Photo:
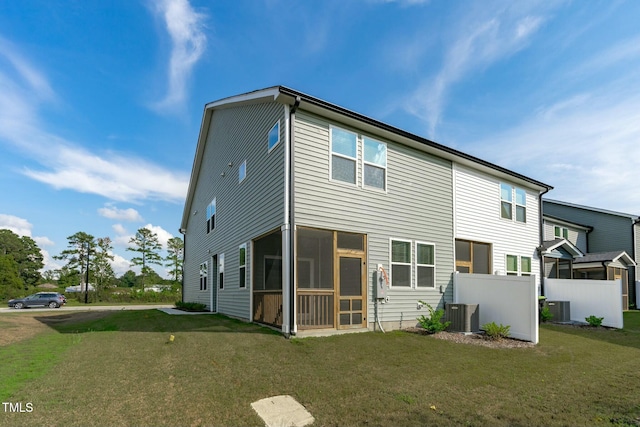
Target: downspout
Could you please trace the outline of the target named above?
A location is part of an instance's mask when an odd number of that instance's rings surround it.
[[[286,103],[284,107],[285,111],[285,133],[284,156],[284,224],[282,228],[283,234],[283,245],[284,249],[283,258],[283,319],[282,331],[284,335],[288,337],[296,332],[295,319],[295,275],[293,225],[293,205],[292,188],[293,178],[292,167],[293,163],[292,158],[292,139],[293,129],[292,122],[295,117],[295,112],[300,102],[300,97],[296,97],[295,104],[291,107]]]
[[[183,243],[182,260],[182,264],[181,285],[181,292],[182,302],[186,302],[184,300],[184,288],[185,284],[184,267],[185,263],[186,245],[186,229],[180,228],[179,231],[183,236]]]
[[[640,217],[639,217],[632,221],[632,235],[633,239],[632,246],[632,257],[634,262],[636,262],[636,266],[634,268],[634,278],[633,282],[631,286],[633,290],[635,299],[635,305],[636,309],[640,309],[639,306],[640,300],[638,297],[636,284],[638,281],[638,261],[637,257],[636,248],[638,245],[638,237],[636,229],[636,225],[640,224]]]
[[[290,236],[290,254],[291,258],[289,275],[290,275],[291,296],[290,299],[290,332],[293,336],[297,334],[296,305],[297,300],[296,289],[296,273],[295,275],[297,257],[296,246],[296,240],[295,236],[296,230],[294,202],[295,186],[294,175],[295,153],[295,136],[294,132],[295,124],[295,115],[301,101],[301,97],[297,95],[295,101],[290,110],[289,117],[289,126],[288,130],[289,136],[288,143],[290,144],[289,155],[289,207],[290,227],[291,231]]]
[[[544,241],[544,235],[543,212],[543,203],[542,196],[547,193],[551,190],[548,188],[539,193],[539,247],[542,248]],[[539,251],[540,275],[539,273],[540,289],[540,295],[545,295],[544,288],[544,258],[541,251]]]

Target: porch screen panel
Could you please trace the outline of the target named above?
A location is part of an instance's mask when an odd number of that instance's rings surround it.
[[[297,286],[301,289],[333,289],[333,232],[324,230],[298,228],[297,233]]]

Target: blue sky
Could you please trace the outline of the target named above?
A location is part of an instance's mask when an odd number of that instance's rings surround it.
[[[127,0],[105,2],[40,0],[0,2],[0,226],[34,238],[46,254],[48,269],[61,265],[50,258],[67,247],[66,237],[80,231],[114,240],[115,268],[118,275],[129,269],[127,242],[139,227],[150,227],[163,242],[178,232],[204,104],[221,98],[275,85],[288,86],[500,165],[554,186],[550,198],[640,215],[640,1],[459,1],[381,0],[269,1]]]

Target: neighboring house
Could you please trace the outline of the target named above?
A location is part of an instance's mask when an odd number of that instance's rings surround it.
[[[540,196],[551,187],[508,170],[281,85],[212,102],[205,107],[180,230],[185,239],[183,301],[204,303],[211,311],[278,327],[287,335],[309,330],[374,329],[376,324],[391,329],[415,324],[418,299],[438,307],[453,300],[452,277],[454,270],[490,274],[497,270],[504,274],[536,274],[540,269],[535,250],[541,243]]]
[[[628,309],[630,301],[636,301],[636,288],[635,284],[638,279],[637,265],[640,260],[640,216],[589,207],[555,200],[543,199],[545,247],[555,240],[563,240],[575,246],[582,253],[572,254],[571,265],[571,278],[555,274],[560,270],[545,269],[545,277],[556,278],[594,279],[607,280],[622,279],[623,308]],[[552,258],[549,253],[544,253],[545,265],[550,266]],[[565,264],[571,258],[565,255],[562,259]]]

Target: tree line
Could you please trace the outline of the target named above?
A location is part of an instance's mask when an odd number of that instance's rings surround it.
[[[130,240],[128,250],[137,254],[130,260],[131,266],[140,266],[140,275],[130,270],[119,277],[115,275],[112,265],[114,258],[112,251],[113,245],[109,237],[96,237],[81,230],[67,238],[68,242],[67,248],[53,258],[67,262],[59,269],[40,272],[44,266],[42,251],[31,237],[21,236],[7,229],[0,229],[0,299],[7,299],[22,295],[31,291],[39,284],[46,282],[54,283],[61,287],[90,284],[99,293],[109,288],[119,287],[130,288],[136,287],[144,291],[146,286],[150,284],[172,285],[176,289],[182,280],[182,264],[184,244],[180,237],[173,237],[167,241],[167,254],[164,258],[158,253],[163,249],[156,233],[146,228],[140,228]],[[153,268],[154,265],[163,266],[169,269],[170,279],[162,279]]]

